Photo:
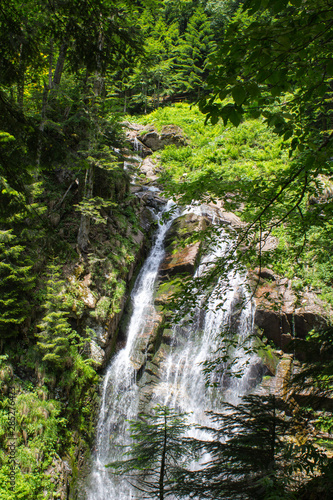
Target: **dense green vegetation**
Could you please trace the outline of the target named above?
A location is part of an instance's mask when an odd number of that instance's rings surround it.
[[[122,134],[115,115],[109,116],[105,72],[129,49],[136,55],[139,38],[131,3],[73,1],[69,2],[17,2],[13,0],[0,7],[0,106],[1,112],[0,197],[0,352],[1,358],[0,381],[1,403],[0,498],[12,499],[62,498],[70,486],[71,495],[75,494],[74,482],[93,442],[98,399],[96,391],[99,381],[91,351],[96,332],[88,326],[92,320],[105,324],[117,313],[125,292],[125,280],[137,246],[130,233],[138,228],[134,207],[128,195],[129,178],[123,169],[120,155],[113,151],[123,143]],[[13,439],[15,444],[15,487],[13,491],[9,479],[14,464],[8,458]],[[8,391],[15,391],[15,429],[10,418],[12,406]],[[87,307],[87,297],[97,305],[95,309]]]
[[[135,489],[151,498],[163,500],[172,494],[181,498],[277,500],[299,498],[300,493],[301,475],[308,480],[317,476],[319,471],[330,473],[327,457],[308,440],[305,435],[308,424],[305,416],[298,415],[291,419],[286,419],[286,414],[293,412],[291,407],[272,396],[263,397],[251,395],[243,398],[242,402],[237,405],[224,403],[220,413],[211,413],[213,427],[200,427],[202,439],[189,436],[197,434],[188,421],[188,415],[176,413],[165,407],[155,407],[147,414],[140,414],[138,419],[130,422],[132,443],[130,452],[125,450],[123,460],[109,464],[116,474],[121,474]],[[192,461],[201,456],[205,452],[206,460],[198,464],[194,471],[189,467]],[[328,498],[330,487],[329,482],[322,491],[323,498]]]
[[[265,198],[264,185],[285,175],[290,169],[291,160],[282,138],[273,133],[263,118],[253,118],[250,112],[237,128],[219,123],[213,125],[204,123],[204,119],[197,106],[184,103],[156,110],[144,117],[134,117],[141,124],[153,124],[159,131],[165,123],[172,123],[181,127],[187,137],[188,146],[181,148],[171,145],[154,154],[164,168],[161,179],[167,191],[183,203],[189,203],[193,200],[213,201],[224,199],[224,209],[235,213],[245,222],[250,224],[256,216],[261,200]],[[329,232],[330,222],[326,219],[319,226],[317,204],[324,203],[328,212],[330,205],[330,179],[322,179],[322,185],[317,185],[318,193],[312,189],[305,195],[301,206],[307,218],[301,228],[297,223],[297,213],[281,225],[277,219],[269,230],[262,223],[263,242],[268,234],[279,239],[279,244],[275,251],[265,252],[259,255],[255,245],[259,237],[258,227],[254,227],[251,234],[246,235],[247,242],[252,235],[254,242],[244,256],[246,265],[254,267],[259,264],[270,267],[277,273],[294,280],[295,289],[303,289],[316,290],[325,301],[332,305],[332,273],[329,242]]]
[[[122,1],[108,0],[55,0],[51,2],[7,0],[0,8],[0,392],[0,498],[13,499],[59,498],[67,486],[63,459],[70,469],[71,494],[75,495],[75,480],[93,442],[99,377],[90,349],[97,336],[90,324],[107,325],[119,311],[126,289],[127,274],[138,246],[133,237],[139,228],[135,199],[129,193],[129,178],[122,166],[125,140],[119,122],[130,112],[129,120],[152,124],[158,129],[170,123],[180,126],[189,140],[186,148],[167,147],[157,155],[164,169],[160,181],[180,202],[224,200],[224,208],[238,214],[247,225],[238,242],[242,262],[249,266],[269,266],[278,273],[293,279],[295,288],[314,290],[331,306],[333,301],[332,232],[332,4],[330,0],[229,1],[171,0]],[[12,493],[9,483],[10,388],[16,389],[16,490]],[[316,379],[321,391],[330,391],[332,372],[329,362],[325,372],[315,359]],[[278,236],[279,244],[274,252],[257,252],[267,235]],[[322,415],[322,429],[331,429],[332,417]],[[328,332],[324,338],[329,361],[331,338]],[[315,333],[311,340],[323,342]],[[87,306],[87,295],[95,306]]]

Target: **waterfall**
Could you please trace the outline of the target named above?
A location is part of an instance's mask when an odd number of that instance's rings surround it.
[[[140,272],[132,292],[133,313],[127,331],[127,338],[126,345],[112,360],[105,376],[102,391],[102,398],[97,429],[97,434],[95,456],[87,493],[87,500],[128,500],[132,498],[131,490],[125,482],[115,483],[109,470],[104,467],[111,461],[121,458],[121,452],[118,445],[128,444],[128,425],[126,421],[136,416],[139,401],[138,388],[136,381],[136,371],[131,359],[136,339],[142,332],[145,326],[145,321],[150,312],[153,305],[153,294],[158,270],[164,256],[164,238],[172,222],[172,217],[166,222],[162,224],[162,214],[159,215],[160,222],[155,241],[150,254]],[[171,208],[173,202],[168,202],[166,212]]]
[[[249,390],[249,374],[252,364],[256,360],[256,356],[247,352],[242,345],[253,329],[254,313],[254,305],[247,285],[246,274],[236,271],[229,271],[227,276],[218,280],[208,300],[206,311],[203,318],[202,304],[203,298],[199,295],[197,310],[194,320],[191,324],[182,323],[173,327],[174,346],[166,358],[160,369],[159,374],[160,383],[154,388],[153,401],[179,409],[183,412],[191,413],[191,420],[193,424],[209,424],[205,411],[218,411],[220,401],[237,402],[239,398]],[[230,369],[230,376],[226,375],[225,369],[218,360],[219,352],[224,343],[223,332],[228,330],[235,308],[242,296],[242,302],[237,319],[237,324],[233,326],[233,335],[237,340],[236,345],[229,354],[234,363]],[[214,261],[230,252],[232,242],[228,233],[221,229],[218,243],[202,261],[196,273],[197,276],[201,276]],[[217,366],[211,372],[209,377],[211,384],[207,384],[203,368],[205,361]],[[231,376],[237,372],[237,377]]]
[[[149,395],[145,394],[145,406],[154,406],[159,403],[191,413],[191,423],[204,425],[208,423],[206,411],[219,409],[219,403],[223,400],[234,401],[249,390],[249,375],[254,356],[247,353],[242,344],[253,328],[254,308],[246,282],[246,273],[235,270],[217,280],[203,311],[203,296],[198,294],[196,311],[193,322],[184,321],[173,327],[170,347],[161,360],[157,377],[159,382],[151,387]],[[140,382],[136,382],[136,371],[131,359],[136,346],[136,340],[145,327],[145,322],[150,315],[153,307],[153,296],[158,270],[164,256],[163,240],[173,220],[159,226],[155,242],[150,254],[139,275],[132,293],[133,311],[128,329],[126,346],[113,358],[104,378],[100,414],[97,429],[97,448],[89,485],[87,492],[87,500],[128,500],[141,498],[139,494],[133,492],[128,484],[120,479],[115,479],[105,465],[122,457],[121,445],[128,444],[128,424],[126,420],[137,416],[140,400]],[[217,259],[230,253],[232,242],[230,235],[221,229],[219,240],[209,254],[203,258],[196,272],[196,276],[202,276]],[[224,344],[223,332],[227,330],[236,315],[236,325],[233,329],[237,339],[229,353],[235,362],[230,368],[231,374],[243,369],[242,377],[236,378],[226,375],[225,366],[219,360],[219,351]],[[216,368],[211,371],[210,378],[217,386],[207,385],[204,374],[204,362],[216,363]],[[243,305],[238,314],[234,314],[241,299]],[[195,207],[190,210],[197,212],[199,208]]]

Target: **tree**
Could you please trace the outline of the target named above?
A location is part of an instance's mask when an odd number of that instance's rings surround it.
[[[31,298],[31,290],[34,286],[35,279],[31,272],[32,263],[28,256],[25,254],[23,246],[17,243],[17,238],[11,230],[0,230],[0,323],[1,339],[8,337],[15,337],[18,332],[18,327],[28,318],[31,311],[31,307],[29,299]]]
[[[326,457],[309,442],[297,443],[299,430],[304,430],[305,421],[296,415],[291,418],[292,408],[278,400],[273,396],[264,397],[251,395],[243,398],[239,405],[224,403],[220,413],[210,413],[213,422],[213,426],[204,428],[212,437],[210,441],[196,442],[196,448],[209,454],[208,461],[204,463],[195,471],[182,471],[178,477],[178,490],[185,498],[230,499],[276,499],[296,498],[292,495],[299,487],[298,481],[302,482],[316,475],[317,471],[326,464]]]
[[[268,172],[261,172],[254,162],[251,174],[230,175],[222,170],[213,183],[210,177],[202,175],[200,179],[203,189],[196,195],[202,199],[206,180],[210,190],[209,196],[214,199],[225,199],[224,208],[236,212],[242,204],[242,220],[247,223],[236,244],[237,249],[246,247],[248,251],[239,253],[239,259],[247,259],[247,264],[262,266],[279,258],[276,252],[263,256],[261,250],[267,237],[272,233],[283,231],[283,237],[287,242],[285,250],[294,272],[306,276],[305,269],[310,260],[326,284],[332,284],[331,258],[332,224],[331,180],[333,149],[332,118],[332,84],[333,68],[331,55],[333,48],[332,2],[328,0],[263,1],[248,0],[234,13],[235,2],[229,2],[229,14],[225,16],[223,37],[210,59],[207,86],[212,89],[211,94],[202,98],[199,103],[201,110],[214,125],[221,117],[225,125],[239,126],[244,117],[261,118],[282,140],[281,157],[288,149],[289,157],[282,168]],[[189,180],[181,186],[190,193],[191,188]]]
[[[148,495],[148,498],[156,498],[161,500],[177,493],[177,487],[175,481],[176,476],[184,463],[184,459],[188,458],[191,454],[190,446],[184,435],[188,427],[185,414],[181,414],[165,406],[158,405],[148,414],[139,414],[137,420],[130,421],[131,438],[134,442],[128,448],[124,455],[128,457],[127,459],[111,463],[107,467],[112,467],[117,475],[124,475],[127,480],[135,489]]]
[[[266,189],[254,218],[254,223],[271,216],[271,205],[284,205],[281,220],[298,210],[305,195],[309,191],[320,174],[329,175],[331,170],[330,159],[332,155],[332,112],[331,108],[333,67],[331,55],[333,46],[332,37],[333,24],[332,19],[333,6],[330,0],[282,1],[274,2],[247,0],[227,24],[223,40],[211,60],[209,83],[215,91],[210,97],[202,99],[200,105],[202,110],[214,124],[221,116],[225,125],[230,121],[234,125],[238,126],[246,112],[264,116],[268,125],[278,134],[282,136],[294,159],[288,170],[274,181],[270,179],[264,186],[254,185],[253,189],[257,193],[259,188]],[[286,190],[291,198],[290,204],[286,202]]]
[[[175,48],[176,57],[175,66],[177,73],[178,86],[183,90],[190,93],[195,93],[198,98],[204,90],[207,74],[205,67],[207,59],[213,48],[213,32],[211,28],[211,23],[202,6],[199,6],[194,12],[192,16],[189,20],[181,42],[177,48]]]
[[[48,276],[46,288],[46,296],[43,306],[46,312],[38,326],[39,331],[37,336],[40,340],[36,343],[43,354],[42,360],[57,370],[63,369],[66,364],[70,363],[71,357],[70,347],[78,335],[72,329],[68,322],[68,313],[65,309],[64,304],[64,283],[60,278],[59,266],[54,265],[50,265],[48,271]]]

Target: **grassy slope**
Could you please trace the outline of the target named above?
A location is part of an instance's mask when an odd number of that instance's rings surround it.
[[[171,194],[181,195],[184,202],[189,202],[193,199],[227,199],[226,208],[232,210],[245,221],[250,221],[253,214],[253,207],[250,202],[244,206],[241,199],[235,195],[240,183],[244,186],[248,185],[249,194],[254,180],[275,178],[289,166],[288,150],[282,148],[282,141],[259,119],[248,118],[237,128],[230,126],[224,127],[220,121],[217,125],[204,124],[204,117],[196,106],[180,103],[170,107],[158,109],[148,115],[130,119],[145,124],[152,124],[160,131],[163,125],[174,124],[181,127],[188,139],[189,146],[178,149],[174,146],[168,146],[161,152],[155,153],[164,168],[164,173],[161,179]],[[263,256],[262,265],[270,267],[276,272],[293,279],[295,288],[316,290],[329,304],[333,304],[332,282],[333,278],[333,266],[329,253],[327,236],[330,230],[327,225],[322,228],[315,226],[309,228],[305,245],[300,234],[295,231],[292,224],[284,223],[274,229],[272,235],[278,237],[280,242],[275,252],[266,252]],[[248,264],[255,265],[256,261],[252,258]],[[302,251],[299,257],[294,259],[301,247]]]

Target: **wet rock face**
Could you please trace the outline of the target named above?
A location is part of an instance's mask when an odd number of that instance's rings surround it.
[[[150,374],[147,382],[146,366],[154,359],[166,350],[168,346],[177,341],[166,325],[167,317],[163,307],[177,290],[178,284],[174,278],[183,274],[193,275],[199,260],[201,243],[200,241],[183,246],[187,237],[195,232],[206,228],[210,221],[204,217],[192,214],[186,214],[177,218],[173,223],[166,237],[166,255],[159,269],[159,279],[156,288],[154,303],[146,322],[143,330],[137,338],[131,359],[132,364],[136,371],[138,379],[144,378],[140,383],[144,385],[150,386],[151,378]]]
[[[200,241],[190,244],[184,247],[183,243],[189,235],[193,235],[196,231],[200,231],[204,229],[208,226],[209,222],[207,218],[190,213],[177,218],[172,225],[166,238],[166,246],[167,254],[160,268],[160,278],[169,278],[179,274],[189,274],[193,275],[198,264],[200,256],[201,245]]]
[[[185,214],[177,218],[173,223],[166,237],[165,243],[167,252],[171,253],[172,252],[181,247],[182,242],[188,237],[192,235],[196,232],[201,231],[207,228],[210,223],[209,219],[203,216],[199,216],[192,213],[188,213],[190,214]]]
[[[147,358],[147,354],[154,354],[158,347],[160,342],[161,326],[163,319],[163,314],[159,312],[152,308],[151,314],[147,321],[143,330],[136,340],[135,346],[131,357],[131,361],[136,371],[139,373],[145,364]]]
[[[96,341],[92,340],[91,341],[89,346],[90,354],[90,358],[93,360],[93,364],[96,369],[100,369],[103,365],[104,359],[105,354],[102,348],[98,345]]]
[[[312,329],[324,326],[328,321],[323,304],[314,293],[308,292],[299,293],[298,295],[293,291],[291,281],[286,278],[282,278],[276,275],[269,269],[256,270],[250,274],[253,288],[256,305],[255,322],[256,326],[262,330],[266,338],[273,341],[276,346],[284,350],[288,350],[288,345],[293,337],[304,338]]]
[[[168,276],[170,277],[179,274],[194,274],[199,259],[199,255],[201,243],[198,242],[179,251],[173,255],[168,255],[162,264],[160,268],[160,277]]]

